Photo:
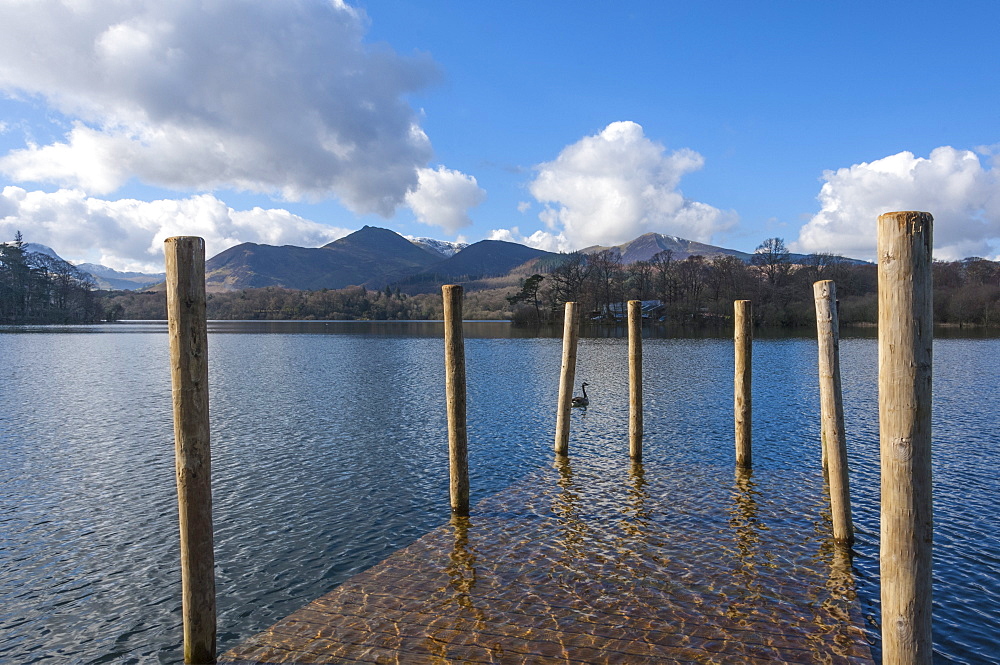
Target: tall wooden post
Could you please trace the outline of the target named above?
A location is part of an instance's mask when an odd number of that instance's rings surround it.
[[[735,379],[734,388],[736,463],[738,467],[747,468],[752,467],[751,435],[752,425],[752,392],[751,388],[752,366],[752,303],[748,300],[736,300],[734,304]]]
[[[880,553],[883,662],[887,665],[932,664],[932,538],[931,401],[933,321],[932,316],[932,217],[929,213],[908,211],[885,213],[878,218],[878,267],[879,405],[881,476],[881,544]]]
[[[204,240],[198,237],[172,237],[165,240],[168,328],[170,349],[175,442],[175,466],[179,513],[182,585],[182,605],[185,663],[214,663],[216,650],[216,604],[214,570],[214,541],[212,516],[211,468]]]
[[[572,400],[575,378],[579,323],[576,313],[576,302],[566,302],[565,307],[562,363],[557,411],[556,431],[554,448],[556,455],[563,456],[568,455],[568,449]]]
[[[452,514],[462,516],[469,516],[469,482],[467,444],[466,399],[466,378],[463,324],[463,288],[459,285],[444,285],[442,289],[443,297],[445,352],[447,417],[449,434],[450,498]]]
[[[630,458],[637,462],[642,460],[643,426],[642,367],[642,333],[641,300],[630,300],[628,304],[628,338],[629,360],[629,396],[630,400],[629,425],[629,438]]]
[[[839,322],[836,301],[836,285],[831,279],[814,282],[814,294],[817,325],[819,381],[821,408],[821,439],[823,463],[828,479],[835,541],[849,544],[854,540],[850,500],[849,477],[842,397],[839,351]]]

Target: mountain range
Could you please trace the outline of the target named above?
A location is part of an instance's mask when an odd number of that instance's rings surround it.
[[[530,260],[553,254],[514,243],[489,240],[480,241],[451,252],[437,244],[409,240],[391,230],[368,226],[319,248],[283,247],[245,243],[229,248],[206,262],[206,285],[211,290],[231,290],[272,286],[303,290],[334,289],[360,285],[379,289],[396,282],[415,286],[430,282],[437,284],[442,280],[473,279],[503,275]]]
[[[360,285],[380,289],[393,284],[412,294],[431,290],[450,280],[467,282],[505,276],[516,270],[521,274],[528,274],[560,260],[563,255],[504,241],[486,240],[460,247],[428,239],[409,240],[391,230],[366,226],[359,230],[319,248],[281,247],[244,243],[231,248],[210,259],[206,266],[206,280],[209,290],[228,290],[272,286],[303,290],[334,289]],[[751,254],[657,233],[648,233],[621,245],[588,247],[580,251],[587,253],[610,251],[618,255],[624,264],[647,261],[660,252],[670,251],[672,259],[679,261],[698,254],[709,260],[728,255],[749,263]],[[789,260],[799,263],[808,260],[809,255],[791,254]]]
[[[470,244],[460,244],[426,238],[408,239],[391,230],[369,226],[318,248],[241,243],[218,254],[206,261],[206,286],[211,291],[226,291],[273,286],[301,290],[336,289],[360,285],[380,289],[393,284],[410,293],[433,290],[446,282],[466,282],[508,276],[512,273],[527,275],[555,264],[563,255],[500,240],[485,240]],[[648,233],[621,245],[588,247],[580,251],[591,254],[607,250],[615,254],[626,264],[649,260],[659,252],[670,251],[673,260],[683,260],[696,254],[710,260],[722,256],[732,256],[749,263],[751,254],[657,233]],[[120,290],[163,289],[164,274],[122,272],[94,264],[81,264],[75,268],[92,276],[98,288]],[[62,261],[51,248],[29,242],[24,248]],[[791,254],[790,261],[800,263],[809,259],[809,255]]]
[[[164,281],[166,273],[121,272],[99,264],[85,263],[74,265],[63,259],[50,247],[37,243],[24,243],[22,247],[28,255],[30,265],[34,267],[47,267],[71,274],[78,279],[85,280],[88,276],[97,288],[107,290],[134,290],[146,288]]]
[[[93,276],[98,288],[108,290],[139,290],[164,281],[166,277],[165,273],[122,272],[99,264],[87,263],[81,263],[75,267]]]

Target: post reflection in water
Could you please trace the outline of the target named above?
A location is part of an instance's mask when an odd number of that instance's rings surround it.
[[[625,522],[627,533],[634,536],[640,536],[647,532],[652,515],[646,504],[649,497],[644,467],[641,461],[631,461],[629,472],[631,483],[629,491],[629,507],[626,513],[631,519]]]
[[[850,617],[847,611],[845,603],[854,601],[856,596],[855,587],[855,581],[852,566],[852,553],[849,547],[836,541],[832,537],[823,542],[821,549],[826,551],[829,564],[829,575],[826,585],[828,594],[823,603],[823,607],[832,616],[841,621],[849,621]]]
[[[735,555],[737,567],[733,576],[736,586],[733,599],[727,609],[727,615],[732,619],[746,620],[756,613],[762,593],[762,586],[757,568],[761,561],[761,532],[767,530],[766,526],[759,517],[759,509],[756,498],[758,493],[751,468],[736,467],[734,490],[729,522],[734,532]]]
[[[814,538],[818,545],[815,557],[816,569],[827,571],[821,585],[816,586],[817,595],[816,603],[823,612],[816,614],[827,620],[860,623],[851,614],[858,606],[857,578],[855,574],[854,563],[855,551],[851,545],[835,540],[833,533],[833,523],[830,505],[830,489],[828,481],[824,479],[822,502],[819,507],[819,518],[814,521]],[[880,646],[876,628],[876,632],[865,632],[866,639],[876,650]],[[867,622],[863,623],[869,631],[877,624],[870,614]]]
[[[622,508],[624,519],[620,520],[619,524],[625,536],[618,544],[621,554],[626,555],[633,554],[644,551],[649,546],[655,544],[650,542],[653,531],[653,515],[649,505],[651,498],[647,488],[648,482],[645,477],[645,470],[642,462],[632,460],[629,467],[629,483],[627,491],[627,502]]]
[[[848,619],[844,603],[853,603],[857,598],[855,578],[853,568],[853,550],[850,545],[836,540],[833,536],[833,524],[830,506],[830,483],[824,478],[823,499],[819,518],[814,523],[814,533],[819,546],[815,559],[829,572],[823,588],[825,593],[820,601],[821,605],[837,618]]]
[[[586,555],[586,527],[580,517],[581,504],[580,493],[574,482],[572,467],[568,456],[557,455],[555,460],[554,465],[559,474],[558,485],[560,489],[553,497],[552,504],[552,511],[557,518],[560,526],[560,536],[556,539],[557,544],[561,545],[566,556],[566,563]]]
[[[449,584],[454,592],[453,601],[460,607],[471,612],[473,618],[480,620],[485,618],[480,609],[476,607],[473,601],[473,594],[477,581],[477,552],[469,543],[469,532],[472,525],[470,517],[454,515],[450,518],[453,532],[453,546],[445,571],[449,578]]]

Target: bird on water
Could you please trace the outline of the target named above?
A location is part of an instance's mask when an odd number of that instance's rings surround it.
[[[589,404],[589,399],[586,392],[586,386],[590,384],[584,382],[581,384],[581,388],[583,395],[581,396],[572,396],[572,407],[587,407]]]

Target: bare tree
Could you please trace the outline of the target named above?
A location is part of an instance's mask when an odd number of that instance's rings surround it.
[[[789,257],[789,252],[782,238],[775,237],[766,239],[757,247],[751,259],[751,264],[758,267],[771,286],[777,286],[789,272],[791,267]]]
[[[603,313],[610,310],[612,303],[623,301],[623,280],[621,258],[620,253],[615,250],[603,250],[589,256],[589,262],[593,269],[591,275],[596,284],[598,299],[598,307]]]
[[[703,294],[706,283],[706,261],[702,255],[693,255],[678,263],[676,272],[679,291],[683,305],[682,313],[688,317],[694,317],[699,313],[704,303]]]
[[[565,255],[564,261],[549,273],[549,285],[548,294],[554,307],[570,301],[579,302],[587,295],[585,287],[592,269],[586,255],[578,252]]]
[[[723,255],[715,258],[707,267],[706,273],[712,294],[712,300],[718,303],[722,303],[727,313],[731,307],[731,301],[742,298],[749,282],[748,266],[739,258],[729,255]]]
[[[657,253],[651,258],[650,263],[652,267],[654,290],[665,304],[674,300],[671,286],[673,282],[674,263],[672,250],[667,249]]]
[[[653,292],[653,265],[648,261],[636,261],[626,267],[626,283],[629,297],[641,300],[649,300]]]

